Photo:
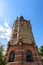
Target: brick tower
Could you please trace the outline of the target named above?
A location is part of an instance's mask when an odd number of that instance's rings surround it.
[[[36,45],[32,31],[32,27],[31,26],[30,21],[26,20],[21,16],[19,19],[18,16],[14,23],[12,29],[12,34],[11,35],[9,43],[8,41],[8,46],[6,54],[5,60],[7,63],[7,65],[42,65],[40,55],[39,57],[38,49]]]

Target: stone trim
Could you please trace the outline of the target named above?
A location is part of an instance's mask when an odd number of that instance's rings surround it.
[[[16,52],[21,51],[26,51],[24,50],[20,49],[15,51],[18,51]]]
[[[35,58],[36,57],[40,57],[38,56],[32,56]]]
[[[16,57],[21,56],[27,56],[25,55],[15,55]]]
[[[24,51],[26,50],[18,49],[20,50],[15,50],[18,51]],[[36,52],[38,51],[34,51],[32,52]]]
[[[26,55],[21,55],[23,54],[19,55],[15,55],[15,57],[19,57],[23,56],[26,57]],[[40,56],[32,56],[33,58],[38,57]],[[7,56],[6,58],[8,58]]]
[[[10,46],[16,46],[20,45],[18,42],[18,40],[16,44],[11,44],[10,42]],[[27,43],[23,43],[23,45],[28,45],[33,46],[33,44]],[[13,39],[12,39],[13,41],[15,40]],[[16,37],[16,39],[17,39],[17,38]]]
[[[20,55],[15,55],[16,57],[19,56],[27,56],[24,54],[25,55],[20,54],[22,55],[18,54]],[[32,56],[35,57],[40,57],[38,56]]]
[[[8,62],[8,64],[15,63],[27,63],[26,61],[17,61],[13,62]],[[36,63],[40,64],[43,64],[43,62],[31,62],[31,63],[29,61],[28,64],[29,62],[30,64],[33,63],[38,64]]]
[[[34,51],[32,52],[36,52],[38,51]]]

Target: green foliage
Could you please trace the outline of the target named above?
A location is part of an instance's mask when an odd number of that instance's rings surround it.
[[[40,46],[39,51],[39,53],[41,57],[41,58],[43,62],[43,46]]]
[[[43,56],[43,46],[40,46],[39,51],[40,55]]]
[[[4,60],[4,55],[3,50],[4,52],[3,46],[0,46],[0,65],[6,65],[6,62]]]
[[[0,46],[0,61],[3,57],[3,48],[4,47]]]

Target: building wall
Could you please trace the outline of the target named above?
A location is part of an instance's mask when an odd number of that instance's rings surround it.
[[[6,60],[9,64],[9,65],[13,64],[11,65],[15,64],[13,65],[18,65],[18,63],[21,63],[19,65],[21,64],[24,65],[31,65],[29,64],[33,65],[36,64],[34,65],[38,65],[39,62],[39,65],[41,65],[40,62],[41,64],[41,59],[38,53],[38,51],[34,46],[26,44],[21,44],[23,45],[17,44],[19,45],[11,46],[9,47],[8,50],[6,58]],[[32,52],[33,62],[26,62],[26,53],[28,50]],[[15,53],[15,55],[14,62],[8,62],[10,54],[13,50]]]

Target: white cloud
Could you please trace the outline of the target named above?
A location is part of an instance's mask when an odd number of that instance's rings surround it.
[[[0,25],[0,31],[4,32],[4,27],[3,29],[2,25]]]
[[[1,24],[0,27],[0,32],[3,32],[0,34],[0,38],[5,39],[7,39],[9,42],[11,32],[11,28],[9,26],[7,22],[5,22],[4,25],[5,26],[4,28]]]
[[[9,28],[8,23],[5,22],[4,25],[8,28]]]

